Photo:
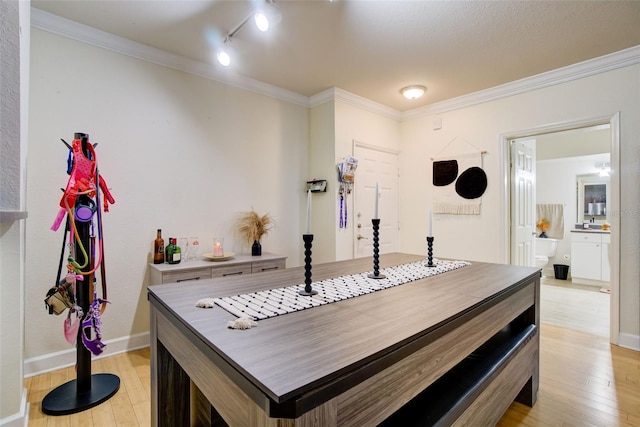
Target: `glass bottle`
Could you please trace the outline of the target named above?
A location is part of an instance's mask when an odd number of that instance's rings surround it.
[[[177,238],[170,238],[169,241],[170,242],[166,249],[166,255],[167,263],[172,264],[178,264],[181,259],[181,252],[180,248],[176,245]]]
[[[181,262],[181,247],[177,245],[177,238],[173,238],[173,249],[174,247],[173,254],[173,264],[177,264]]]
[[[154,242],[154,251],[153,260],[154,264],[161,264],[165,262],[165,253],[164,240],[161,234],[161,229],[157,229],[157,237]]]

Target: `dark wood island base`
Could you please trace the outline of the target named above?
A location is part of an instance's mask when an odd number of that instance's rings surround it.
[[[269,426],[358,426],[495,425],[514,399],[531,406],[535,403],[539,380],[539,269],[476,262],[464,268],[340,302],[260,321],[258,327],[243,331],[226,329],[226,322],[234,317],[220,308],[200,309],[193,306],[199,298],[224,296],[302,283],[303,269],[297,268],[241,278],[225,278],[189,284],[153,286],[149,288],[151,323],[152,426],[192,425]],[[369,270],[370,259],[314,265],[314,281]],[[381,257],[382,267],[414,261],[425,257],[402,254],[389,254]]]

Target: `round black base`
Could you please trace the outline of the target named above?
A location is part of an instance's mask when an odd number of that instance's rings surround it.
[[[372,273],[371,273],[366,277],[374,279],[383,279],[387,277],[383,274],[380,274],[376,275]]]
[[[318,292],[314,290],[312,290],[308,292],[306,290],[302,290],[298,292],[300,293],[299,294],[303,296],[312,296],[317,294]]]
[[[120,380],[118,376],[111,374],[100,373],[91,375],[91,389],[82,393],[77,393],[77,380],[72,380],[59,386],[48,393],[44,398],[42,402],[42,410],[45,414],[52,415],[64,415],[77,413],[96,406],[112,397],[118,391],[120,384]]]

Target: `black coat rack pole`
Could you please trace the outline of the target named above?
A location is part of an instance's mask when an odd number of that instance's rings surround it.
[[[81,324],[76,339],[76,379],[61,385],[48,393],[42,401],[42,409],[44,413],[51,415],[66,415],[80,412],[98,405],[111,397],[119,390],[120,380],[116,375],[104,373],[96,374],[91,374],[91,353],[84,345],[82,341],[83,328]],[[91,221],[83,222],[74,220],[78,235],[78,240],[75,245],[75,251],[76,261],[81,265],[87,264],[81,271],[86,272],[93,270],[95,260],[91,259]],[[91,292],[94,276],[94,272],[84,276],[84,280],[76,282],[76,301],[86,315],[89,311],[92,296]],[[91,154],[86,145],[90,143],[88,134],[76,133],[74,139],[82,139],[82,149],[84,156],[90,159]],[[78,202],[87,204],[88,195],[82,195],[78,197]],[[87,260],[80,248],[80,242],[84,248]]]
[[[77,367],[77,393],[83,393],[91,390],[91,353],[82,342],[83,327],[79,327],[76,341]],[[91,257],[90,244],[90,226],[91,222],[83,222],[75,220],[75,224],[78,234],[78,238],[80,242],[76,241],[75,248],[75,253],[76,259],[80,265],[86,265],[81,271],[86,272],[91,271],[93,264]],[[84,315],[88,314],[91,301],[91,285],[93,282],[94,273],[84,275],[84,280],[76,283],[76,300],[83,311]],[[88,141],[88,135],[75,133],[75,138],[82,138],[82,151],[85,157],[90,158],[90,153],[87,147]],[[80,204],[88,205],[89,196],[82,195],[77,198]],[[87,259],[84,259],[84,255],[80,248],[80,244],[84,247]]]

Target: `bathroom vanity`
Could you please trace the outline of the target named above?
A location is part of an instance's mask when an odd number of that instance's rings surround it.
[[[571,274],[573,283],[601,286],[610,280],[610,264],[609,255],[610,231],[606,231],[598,229],[582,229],[580,230],[571,230]]]

